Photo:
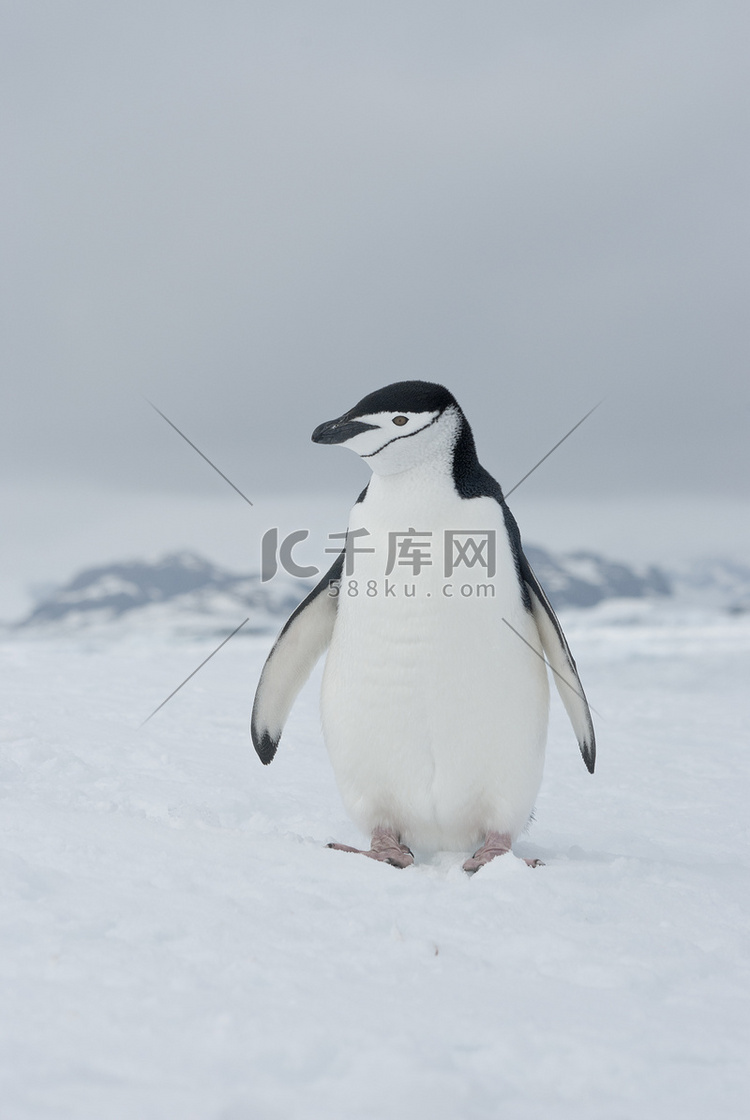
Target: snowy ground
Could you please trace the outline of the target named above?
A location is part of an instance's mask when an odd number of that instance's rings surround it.
[[[517,851],[546,861],[538,870],[506,856],[469,879],[460,869],[461,855],[440,853],[405,871],[326,849],[327,840],[359,841],[340,806],[318,730],[315,681],[299,700],[275,763],[264,769],[252,753],[246,730],[254,684],[269,641],[237,637],[142,730],[137,725],[212,648],[133,634],[114,643],[98,638],[3,641],[0,800],[0,1099],[2,1120],[318,1120],[521,1120],[744,1119],[750,1109],[748,824],[750,619],[632,612],[614,606],[568,620],[569,636],[597,717],[601,756],[595,777],[586,774],[559,703],[554,705],[546,776],[534,824]]]

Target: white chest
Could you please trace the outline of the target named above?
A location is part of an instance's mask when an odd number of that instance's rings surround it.
[[[458,842],[468,819],[476,832],[476,816],[509,795],[514,805],[512,828],[522,827],[531,809],[540,777],[547,715],[547,681],[536,628],[525,607],[500,507],[492,498],[462,499],[447,484],[430,486],[428,479],[374,479],[365,501],[354,507],[349,525],[350,569],[342,577],[336,621],[324,675],[322,705],[325,739],[344,799],[354,817],[369,827],[399,812],[425,843]],[[529,649],[514,631],[519,631],[539,652]]]

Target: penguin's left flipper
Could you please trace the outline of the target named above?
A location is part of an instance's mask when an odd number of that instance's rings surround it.
[[[588,703],[580,680],[575,662],[557,617],[546,595],[522,551],[520,558],[521,574],[529,593],[533,615],[548,662],[553,671],[555,683],[576,735],[584,762],[590,773],[594,772],[596,753],[595,733]]]
[[[337,598],[331,585],[332,581],[340,580],[343,568],[344,552],[342,552],[322,579],[292,614],[282,630],[265,663],[255,695],[251,723],[251,734],[254,747],[264,765],[269,764],[274,758],[285,723],[295,699],[318,660],[330,643],[337,612]]]

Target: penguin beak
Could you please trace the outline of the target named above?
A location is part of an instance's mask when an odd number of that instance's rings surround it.
[[[323,423],[314,430],[311,438],[314,443],[331,445],[345,443],[355,436],[363,432],[376,429],[377,425],[349,419],[345,415],[337,419]]]

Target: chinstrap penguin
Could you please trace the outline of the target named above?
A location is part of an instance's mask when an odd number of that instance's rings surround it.
[[[471,873],[510,847],[529,822],[542,778],[549,700],[545,653],[589,772],[594,771],[595,739],[590,712],[573,659],[559,623],[524,554],[519,531],[498,484],[479,463],[470,426],[452,394],[440,384],[406,380],[371,393],[338,419],[321,424],[312,434],[314,443],[346,445],[371,465],[372,477],[351,511],[345,548],[319,583],[288,619],[267,660],[256,691],[251,727],[253,743],[264,765],[272,761],[293,701],[320,656],[328,649],[320,701],[324,738],[344,804],[355,822],[372,838],[368,856],[403,868],[414,862],[411,849],[476,851],[462,866]],[[344,851],[360,851],[344,845],[330,844]]]

